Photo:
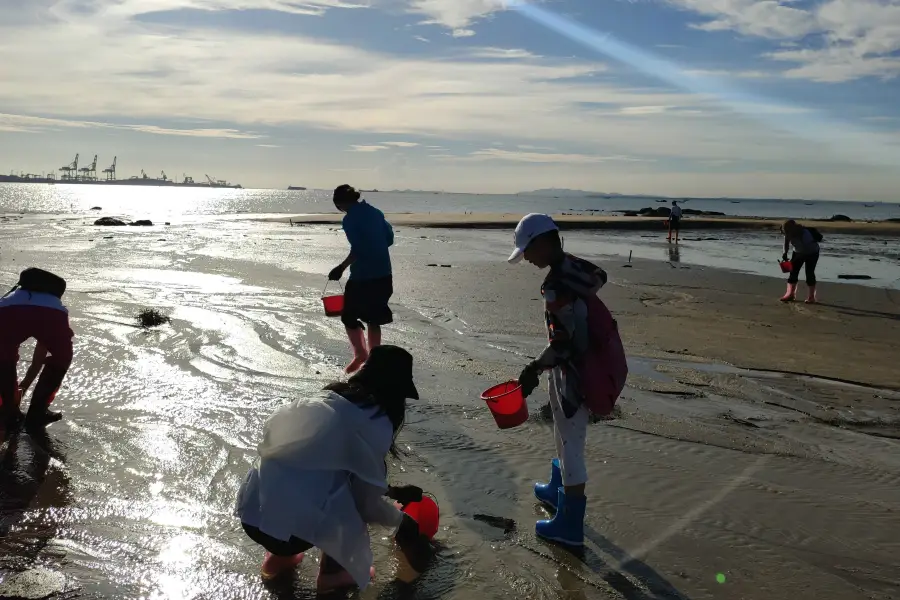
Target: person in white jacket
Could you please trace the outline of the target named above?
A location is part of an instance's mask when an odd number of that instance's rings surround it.
[[[413,486],[394,488],[387,485],[386,458],[405,419],[406,399],[419,399],[412,377],[413,357],[404,349],[388,345],[374,348],[363,367],[346,382],[332,383],[316,394],[279,407],[266,422],[257,465],[250,470],[238,494],[235,512],[248,536],[268,551],[262,565],[262,577],[267,580],[289,572],[303,560],[303,553],[316,546],[323,553],[316,588],[322,592],[356,585],[364,589],[375,574],[368,530],[370,524],[388,528],[415,569],[422,572],[431,547],[427,537],[420,535],[417,523],[401,511],[398,505],[421,500],[422,490]]]

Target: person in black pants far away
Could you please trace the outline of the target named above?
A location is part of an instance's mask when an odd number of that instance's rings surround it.
[[[371,350],[381,344],[382,336],[381,327],[393,321],[393,315],[388,303],[393,293],[391,260],[389,250],[394,241],[394,231],[381,211],[360,198],[360,192],[348,185],[342,185],[334,190],[333,200],[337,209],[346,213],[342,220],[342,226],[350,246],[350,252],[346,259],[329,273],[329,280],[339,281],[348,266],[351,272],[344,293],[344,305],[341,317],[355,356],[345,369],[349,375],[361,367]],[[368,328],[368,339],[365,339],[363,322]]]
[[[779,300],[783,302],[793,302],[796,298],[796,293],[801,269],[805,268],[806,281],[808,288],[807,304],[813,304],[817,302],[817,283],[815,271],[819,259],[822,236],[816,229],[804,227],[793,220],[788,220],[782,226],[781,231],[784,235],[783,254],[782,259],[787,262],[789,248],[793,246],[793,252],[790,259],[791,269],[787,284],[786,294]]]

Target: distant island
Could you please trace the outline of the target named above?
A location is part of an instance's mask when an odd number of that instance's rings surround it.
[[[783,201],[800,202],[804,201],[809,203],[820,202],[829,202],[833,200],[804,199],[798,198],[758,198],[740,197],[736,198],[726,197],[677,197],[661,195],[641,194],[625,194],[614,192],[601,192],[559,188],[549,188],[519,192],[514,195],[523,196],[537,196],[559,198],[568,198],[579,197],[613,199],[618,198],[634,199],[639,200],[658,199],[679,201],[700,200],[729,201],[737,202],[744,201]]]
[[[288,186],[287,190],[290,191],[304,191],[308,189],[306,187],[298,186]]]

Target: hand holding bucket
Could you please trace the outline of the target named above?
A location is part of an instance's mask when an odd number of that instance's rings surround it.
[[[528,410],[526,401],[523,395],[522,388],[518,381],[509,381],[490,388],[482,393],[481,397],[487,404],[499,429],[506,429],[516,427],[528,420]]]
[[[780,261],[779,264],[782,273],[789,273],[792,271],[793,265],[789,259],[784,261]]]

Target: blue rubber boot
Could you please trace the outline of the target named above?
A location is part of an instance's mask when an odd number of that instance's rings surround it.
[[[556,511],[559,496],[558,493],[563,484],[561,474],[560,462],[558,458],[554,458],[551,463],[551,475],[549,483],[536,483],[534,486],[534,493],[536,498],[541,502],[551,507]]]
[[[558,490],[558,507],[556,515],[550,520],[539,521],[536,525],[536,533],[538,537],[550,541],[574,547],[580,547],[584,545],[584,521],[586,506],[586,499],[582,498],[575,500],[567,497],[563,488]]]

